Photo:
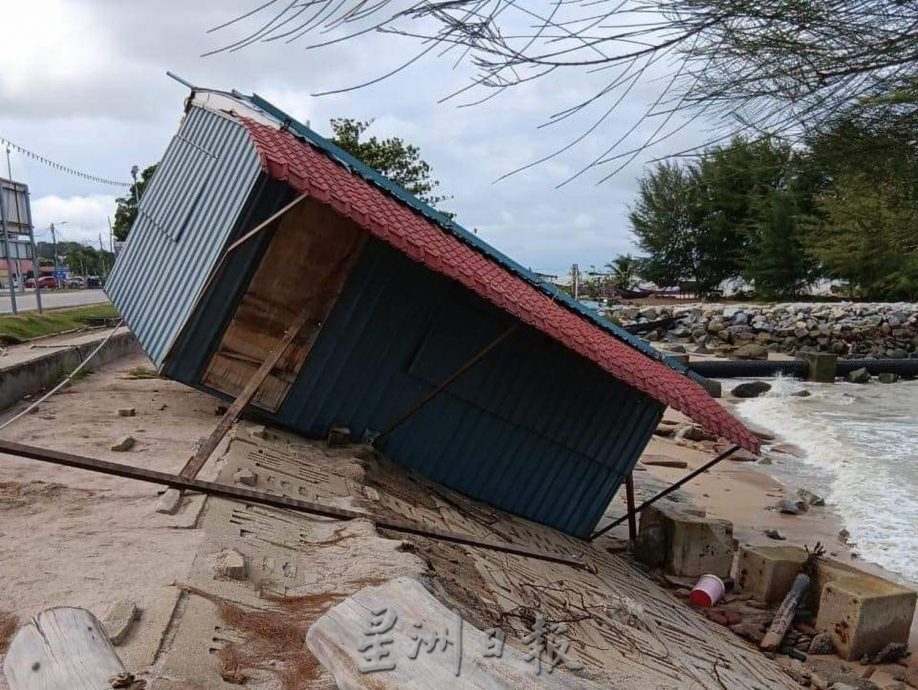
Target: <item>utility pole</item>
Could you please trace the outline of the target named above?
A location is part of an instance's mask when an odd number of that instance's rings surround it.
[[[139,207],[139,196],[137,186],[137,179],[139,171],[139,166],[133,165],[130,172],[133,179],[132,191],[135,203],[135,208]]]
[[[98,237],[99,241],[100,260],[102,271],[102,275],[103,281],[107,276],[107,272],[104,254],[103,242],[101,233],[100,232]]]
[[[58,273],[58,260],[57,245],[55,227],[53,221],[50,225],[50,230],[52,235],[53,253],[53,276],[56,284],[57,277]],[[36,277],[36,281],[38,280]]]
[[[573,296],[575,300],[579,299],[580,276],[578,264],[574,263],[571,267],[571,281]]]

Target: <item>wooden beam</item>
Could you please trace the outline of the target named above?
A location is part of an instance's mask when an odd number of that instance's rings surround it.
[[[545,551],[512,543],[478,539],[470,535],[438,530],[396,518],[391,518],[333,506],[309,502],[284,496],[263,493],[237,487],[196,479],[188,479],[180,476],[148,469],[124,465],[53,450],[0,440],[0,454],[4,454],[168,486],[180,490],[188,490],[239,501],[322,516],[341,520],[364,519],[372,521],[377,528],[494,551],[582,568],[586,564],[576,555]]]
[[[229,407],[217,426],[181,470],[180,476],[189,480],[195,477],[248,404],[302,329],[312,312],[312,300],[308,300],[285,333],[283,338],[271,352],[237,397]]]
[[[221,258],[221,263],[230,253],[253,237],[260,233],[274,222],[297,206],[310,195],[306,193],[304,193],[274,213],[258,225],[236,240],[228,247]]]

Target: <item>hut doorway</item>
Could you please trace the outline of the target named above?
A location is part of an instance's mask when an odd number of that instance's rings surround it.
[[[294,381],[337,298],[365,240],[366,233],[351,221],[335,213],[330,207],[307,198],[276,221],[271,239],[205,372],[201,383],[217,391],[236,397],[283,338],[287,329],[304,309],[310,310],[306,323],[252,399],[250,403],[268,411],[277,411]]]

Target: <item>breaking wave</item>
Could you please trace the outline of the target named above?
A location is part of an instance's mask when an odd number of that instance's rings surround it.
[[[768,428],[783,440],[799,446],[806,454],[800,463],[786,463],[781,480],[821,491],[827,502],[842,518],[859,555],[914,582],[918,580],[918,381],[889,384],[814,384],[786,378],[772,380],[772,390],[759,398],[742,401],[737,408],[738,415],[754,424]],[[809,398],[791,395],[803,389],[810,392]]]

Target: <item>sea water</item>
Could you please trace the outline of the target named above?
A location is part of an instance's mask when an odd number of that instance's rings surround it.
[[[807,383],[788,378],[771,380],[772,390],[761,397],[743,401],[736,407],[740,417],[774,432],[782,440],[796,445],[805,452],[805,457],[768,468],[789,486],[804,486],[819,493],[841,517],[859,555],[914,582],[918,581],[918,381],[891,384]],[[802,390],[810,392],[808,398],[791,395]],[[736,385],[736,381],[725,382],[725,388]]]

